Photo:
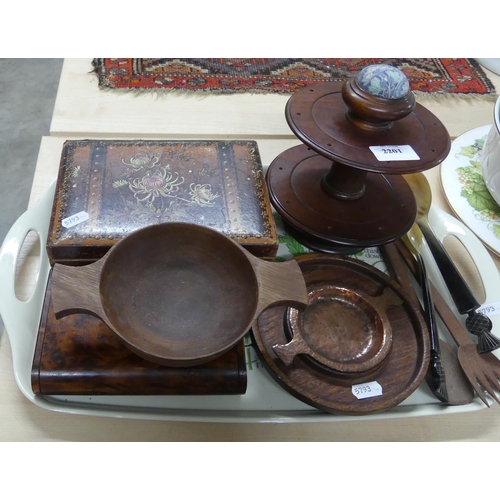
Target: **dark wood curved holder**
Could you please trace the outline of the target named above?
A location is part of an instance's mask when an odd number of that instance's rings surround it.
[[[448,132],[435,116],[416,102],[412,92],[399,99],[387,99],[371,95],[360,88],[354,78],[344,84],[338,82],[323,84],[303,89],[294,94],[286,105],[285,116],[292,131],[304,144],[280,154],[270,165],[266,177],[272,203],[285,222],[297,233],[297,240],[312,249],[330,253],[354,253],[359,248],[384,244],[395,240],[405,234],[413,224],[416,216],[416,206],[413,193],[401,174],[419,172],[436,166],[448,155],[451,144]],[[368,146],[410,145],[419,156],[420,160],[379,161]],[[367,231],[367,224],[376,230]]]

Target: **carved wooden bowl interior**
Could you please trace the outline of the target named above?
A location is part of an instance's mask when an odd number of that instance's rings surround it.
[[[257,282],[252,266],[244,253],[228,239],[198,226],[190,227],[188,232],[180,231],[176,224],[157,226],[135,238],[128,239],[127,244],[120,247],[106,263],[103,268],[100,289],[102,304],[108,318],[128,341],[152,352],[171,350],[173,356],[179,359],[193,357],[193,343],[198,344],[200,357],[209,352],[222,352],[251,321],[257,305],[258,295]]]

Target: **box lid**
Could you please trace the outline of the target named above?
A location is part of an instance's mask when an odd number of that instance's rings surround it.
[[[258,256],[273,258],[277,253],[278,241],[257,144],[253,141],[199,141],[109,140],[72,140],[64,142],[46,249],[51,262],[78,263],[92,262],[102,257],[113,244],[131,232],[144,226],[170,221],[198,223],[222,232]]]

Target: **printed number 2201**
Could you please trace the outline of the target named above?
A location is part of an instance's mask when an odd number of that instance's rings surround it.
[[[379,161],[400,161],[419,160],[419,157],[410,145],[384,145],[382,146],[370,146],[369,148],[375,156]]]

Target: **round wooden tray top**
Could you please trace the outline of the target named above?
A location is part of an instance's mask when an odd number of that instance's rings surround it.
[[[298,90],[287,102],[285,113],[288,124],[295,135],[305,144],[326,158],[361,169],[379,173],[396,174],[419,172],[433,167],[445,159],[449,152],[451,145],[450,137],[445,127],[435,115],[418,103],[409,115],[395,122],[389,130],[373,132],[361,129],[349,121],[346,116],[348,108],[342,96],[343,82],[331,82]],[[390,162],[377,160],[369,146],[410,145],[419,156],[420,160]]]
[[[411,307],[411,300],[396,282],[380,271],[365,263],[352,258],[338,255],[310,254],[296,258],[310,289],[333,286],[352,291],[363,296],[381,297],[388,288],[399,300],[387,302],[386,314],[392,330],[392,347],[382,362],[362,373],[342,373],[323,365],[307,354],[298,354],[289,366],[282,362],[274,350],[274,346],[286,344],[291,340],[288,324],[289,307],[283,306],[272,307],[259,316],[252,329],[254,342],[267,370],[284,389],[302,401],[321,410],[332,413],[359,415],[382,411],[397,405],[410,396],[425,378],[429,361],[429,341],[427,328],[422,314]],[[376,382],[382,387],[382,395],[369,398],[359,399],[355,396],[353,386]]]

